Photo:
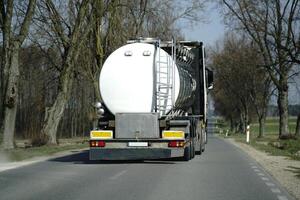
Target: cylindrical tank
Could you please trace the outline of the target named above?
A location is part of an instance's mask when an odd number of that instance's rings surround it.
[[[155,49],[155,45],[147,43],[132,43],[123,46],[114,51],[106,60],[101,71],[99,84],[101,96],[105,104],[112,114],[121,113],[153,112],[153,105],[157,103],[156,93],[157,87],[155,84],[157,80],[157,71],[154,70],[154,66],[159,62],[161,66],[161,70],[166,69],[171,64],[168,60],[172,59],[168,53],[162,49],[159,49],[159,55]],[[195,82],[193,79],[191,74],[185,69],[175,64],[173,76],[174,84],[172,87],[174,99],[172,107],[179,109],[191,98],[195,89]],[[167,80],[162,78],[160,81],[161,83]],[[166,112],[172,108],[170,107],[166,107]]]

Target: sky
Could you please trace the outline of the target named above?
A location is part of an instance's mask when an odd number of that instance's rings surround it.
[[[218,9],[215,5],[211,4],[209,4],[205,10],[204,14],[203,15],[205,18],[205,22],[201,22],[197,24],[193,25],[193,27],[183,24],[185,22],[181,22],[180,26],[187,27],[182,29],[184,35],[186,40],[191,40],[202,41],[205,45],[206,46],[213,46],[217,40],[218,40],[222,39],[225,34],[225,26],[222,21],[223,19]]]

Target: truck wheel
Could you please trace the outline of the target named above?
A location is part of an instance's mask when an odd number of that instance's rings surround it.
[[[197,155],[201,155],[202,151],[202,137],[201,135],[198,141],[197,141],[199,148],[200,149],[197,149],[196,153]]]
[[[197,151],[197,155],[201,155],[202,153],[202,143],[200,139],[199,144],[199,151]]]
[[[191,159],[195,157],[195,146],[194,139],[191,143]]]
[[[189,161],[191,158],[191,146],[187,146],[189,147],[185,147],[184,152],[183,160],[185,161]]]

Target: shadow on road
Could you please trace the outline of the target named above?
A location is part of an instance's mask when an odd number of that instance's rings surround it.
[[[173,164],[180,162],[180,160],[176,159],[167,159],[147,160],[125,160],[105,161],[95,161],[89,160],[89,151],[87,150],[81,152],[66,156],[51,159],[48,161],[55,162],[60,162],[78,164]]]

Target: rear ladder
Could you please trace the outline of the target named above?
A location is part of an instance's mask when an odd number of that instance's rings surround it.
[[[171,56],[167,56],[163,53],[161,52],[162,50],[160,47],[160,40],[159,40],[157,45],[156,46],[156,56],[155,60],[156,82],[156,111],[160,114],[158,115],[162,116],[166,115],[168,110],[171,110],[173,106],[175,103],[175,74],[176,56],[175,58],[176,52],[175,43],[173,39],[172,41],[171,52]]]

